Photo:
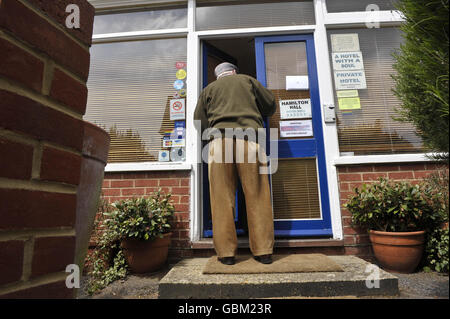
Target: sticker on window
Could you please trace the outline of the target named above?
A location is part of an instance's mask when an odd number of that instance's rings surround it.
[[[185,118],[185,99],[174,99],[170,100],[170,120],[184,120]]]

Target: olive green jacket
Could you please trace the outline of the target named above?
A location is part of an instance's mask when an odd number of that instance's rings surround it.
[[[263,117],[272,116],[276,110],[276,103],[275,98],[271,91],[267,89],[258,81],[252,77],[242,74],[236,74],[220,78],[208,85],[202,92],[199,98],[194,115],[194,120],[201,120],[202,131],[208,128],[216,128],[220,129],[231,128],[240,128],[244,129],[249,128],[257,129],[263,127]]]

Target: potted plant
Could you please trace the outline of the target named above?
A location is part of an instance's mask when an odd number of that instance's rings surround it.
[[[171,194],[163,195],[159,189],[153,196],[129,199],[116,202],[112,204],[113,208],[110,218],[110,224],[116,230],[120,240],[122,249],[128,265],[131,270],[136,273],[146,273],[155,271],[162,267],[167,259],[171,236],[170,227],[171,229],[170,221],[174,213],[174,207],[170,201]]]
[[[376,183],[362,185],[361,189],[355,188],[355,194],[344,206],[352,215],[352,225],[361,227],[369,230],[369,235],[375,257],[383,268],[389,271],[403,273],[409,273],[414,271],[420,262],[423,252],[426,232],[438,227],[441,223],[441,219],[438,213],[434,212],[430,198],[433,196],[429,187],[424,184],[413,185],[406,182],[391,182],[381,177]]]

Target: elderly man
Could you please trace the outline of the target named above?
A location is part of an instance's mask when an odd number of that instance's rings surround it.
[[[260,173],[260,166],[267,164],[258,162],[252,154],[256,152],[265,152],[253,139],[236,136],[229,138],[225,132],[231,129],[256,130],[263,127],[263,117],[274,115],[276,104],[273,94],[255,79],[249,76],[237,73],[237,66],[226,62],[216,66],[215,73],[217,80],[206,87],[200,95],[193,119],[201,121],[202,131],[208,128],[219,129],[226,138],[216,138],[210,142],[208,163],[214,246],[219,259],[225,265],[234,265],[237,248],[237,236],[234,222],[235,202],[235,195],[237,187],[237,178],[241,181],[245,197],[249,233],[250,249],[255,259],[261,263],[268,264],[272,262],[274,235],[273,217],[268,176]],[[232,158],[231,163],[223,159],[222,154],[227,158]],[[264,158],[265,154],[259,154],[257,158]],[[245,146],[236,148],[236,144]]]

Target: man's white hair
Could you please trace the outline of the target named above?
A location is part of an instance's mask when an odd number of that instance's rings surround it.
[[[215,74],[216,78],[219,78],[226,75],[232,74],[234,70],[235,71],[238,72],[238,68],[233,64],[228,62],[224,62],[220,64],[215,68]]]

